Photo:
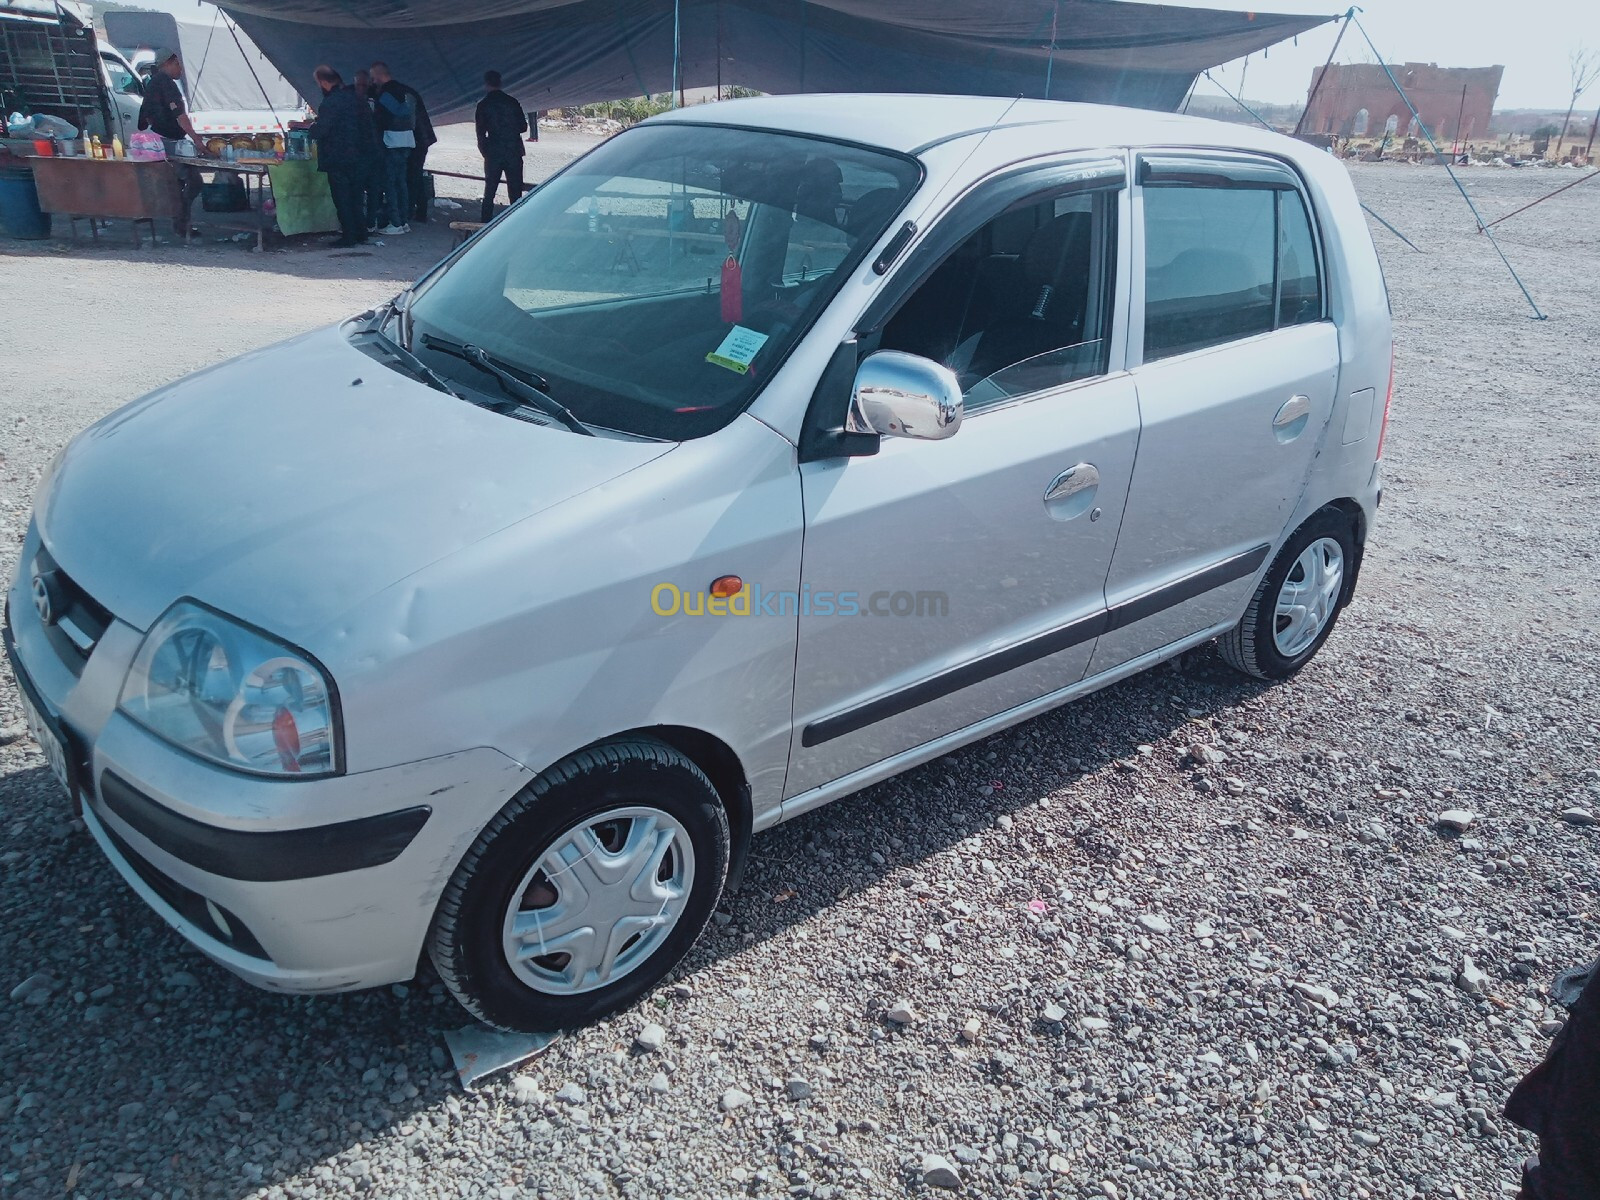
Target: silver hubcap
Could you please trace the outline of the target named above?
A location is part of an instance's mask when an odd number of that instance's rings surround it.
[[[606,811],[559,835],[525,876],[511,900],[503,922],[503,948],[508,964],[525,983],[544,993],[572,995],[595,990],[623,978],[651,956],[673,930],[686,908],[694,880],[694,851],[686,831],[673,817],[653,807],[630,807]]]
[[[1306,547],[1296,560],[1280,589],[1275,608],[1274,640],[1277,651],[1286,658],[1295,659],[1313,644],[1326,626],[1336,607],[1343,576],[1343,553],[1339,543],[1332,538],[1321,538]]]

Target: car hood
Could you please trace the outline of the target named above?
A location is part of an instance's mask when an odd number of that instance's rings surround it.
[[[293,641],[424,566],[666,454],[673,444],[582,436],[497,414],[427,387],[357,351],[337,327],[248,355],[178,381],[108,416],[79,435],[64,452],[35,501],[41,539],[68,575],[117,617],[144,630],[180,597],[192,597]]]

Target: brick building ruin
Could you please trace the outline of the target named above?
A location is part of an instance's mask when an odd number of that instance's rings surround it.
[[[1308,109],[1302,128],[1308,133],[1381,139],[1387,130],[1393,140],[1419,135],[1413,116],[1380,64],[1337,64],[1314,70],[1308,92]],[[1489,136],[1490,121],[1504,68],[1500,66],[1473,68],[1440,68],[1436,64],[1408,63],[1390,68],[1436,140],[1447,143]],[[1327,77],[1318,88],[1318,80],[1326,70]]]

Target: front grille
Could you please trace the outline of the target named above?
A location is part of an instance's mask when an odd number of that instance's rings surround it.
[[[30,590],[42,585],[47,593],[51,621],[44,625],[45,632],[57,654],[76,676],[113,620],[110,611],[97,602],[60,567],[46,549],[41,547],[33,561],[30,573]]]
[[[222,915],[228,926],[226,933],[220,929],[207,908],[207,899],[172,879],[139,854],[102,819],[99,823],[101,829],[137,875],[167,905],[212,938],[248,956],[270,962],[270,958],[248,927],[230,910],[210,902]]]

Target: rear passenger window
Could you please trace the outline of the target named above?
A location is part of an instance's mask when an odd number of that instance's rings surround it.
[[[1146,269],[1144,357],[1147,362],[1192,351],[1320,318],[1322,310],[1317,261],[1308,218],[1299,194],[1286,188],[1180,186],[1148,186],[1144,193]]]

